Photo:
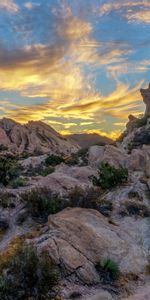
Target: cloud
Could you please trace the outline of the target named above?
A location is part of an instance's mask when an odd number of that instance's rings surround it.
[[[129,22],[140,22],[148,24],[150,24],[150,3],[148,0],[138,1],[126,1],[118,0],[116,1],[112,1],[101,6],[100,9],[100,14],[101,16],[106,15],[112,12],[113,11],[115,11],[120,14],[124,16],[128,19]]]
[[[0,9],[5,9],[10,12],[13,13],[17,13],[19,10],[19,6],[12,0],[0,0]]]

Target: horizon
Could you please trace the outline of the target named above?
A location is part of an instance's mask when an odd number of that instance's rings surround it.
[[[0,41],[0,118],[9,118],[21,123],[25,123],[29,121],[42,121],[48,124],[63,135],[83,133],[97,133],[115,139],[124,129],[130,113],[138,116],[144,113],[145,108],[139,89],[147,87],[150,80],[150,62],[149,43],[150,15],[150,3],[146,0],[142,1],[136,0],[134,2],[118,0],[84,0],[80,1],[76,0],[44,0],[29,1],[21,0],[2,0],[0,4],[0,16],[1,20]]]

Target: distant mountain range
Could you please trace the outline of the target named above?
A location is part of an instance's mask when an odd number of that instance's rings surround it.
[[[104,145],[113,143],[113,140],[107,137],[103,136],[100,135],[95,133],[91,134],[83,133],[84,134],[80,133],[82,134],[76,134],[66,135],[66,137],[78,143],[78,145],[82,148],[87,148],[91,146],[96,144],[100,145]]]

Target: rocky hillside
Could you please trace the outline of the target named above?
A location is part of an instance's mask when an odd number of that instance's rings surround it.
[[[24,125],[22,125],[10,119],[4,118],[0,120],[0,147],[1,151],[6,150],[19,155],[27,153],[28,154],[42,154],[46,153],[69,154],[76,151],[80,148],[76,142],[69,140],[61,135],[57,132],[50,126],[40,121],[36,122],[32,121]]]
[[[93,134],[89,134],[83,133],[85,134],[72,134],[65,137],[67,137],[72,140],[73,140],[78,143],[81,148],[89,148],[90,146],[98,144],[99,145],[103,145],[113,143],[113,139],[112,141],[110,138],[102,136],[98,134],[94,133]]]
[[[150,144],[147,135],[150,129],[149,118],[150,87],[141,91],[146,108],[144,117],[140,119],[130,116],[126,131],[115,145],[91,146],[87,152],[82,149],[74,155],[69,160],[59,155],[50,155],[32,156],[25,159],[17,160],[10,158],[0,158],[0,295],[0,299],[7,300],[24,300],[28,299],[37,300],[43,299],[68,300],[74,299],[83,300],[143,300],[149,299],[150,291],[149,287],[150,283]],[[13,126],[20,126],[12,121],[7,122],[7,128],[3,120],[1,126],[8,139]],[[30,123],[22,128],[30,128],[37,130],[37,124]],[[44,124],[45,132],[49,131]],[[50,134],[56,134],[52,130]]]

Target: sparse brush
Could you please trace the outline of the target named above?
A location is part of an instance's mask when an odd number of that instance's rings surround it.
[[[61,156],[56,155],[52,154],[51,155],[47,155],[49,156],[45,159],[45,164],[48,166],[55,166],[63,162],[64,162],[64,158]]]
[[[119,268],[117,263],[112,260],[108,258],[102,260],[96,264],[96,268],[100,276],[100,280],[101,280],[105,283],[106,283],[117,280],[119,278],[120,272]]]
[[[90,176],[91,182],[92,180],[93,185],[98,186],[99,186],[103,189],[109,189],[113,187],[123,183],[127,181],[128,177],[128,171],[127,169],[122,167],[122,166],[119,168],[118,169],[111,165],[107,163],[101,163],[101,164],[98,170],[98,176]]]
[[[51,190],[44,188],[40,188],[38,189],[33,189],[32,191],[26,192],[26,193],[22,195],[22,199],[25,203],[26,201],[26,206],[29,212],[33,218],[36,218],[42,221],[46,222],[49,214],[54,214],[60,211],[65,207],[65,203],[63,199],[57,194],[52,192]]]

